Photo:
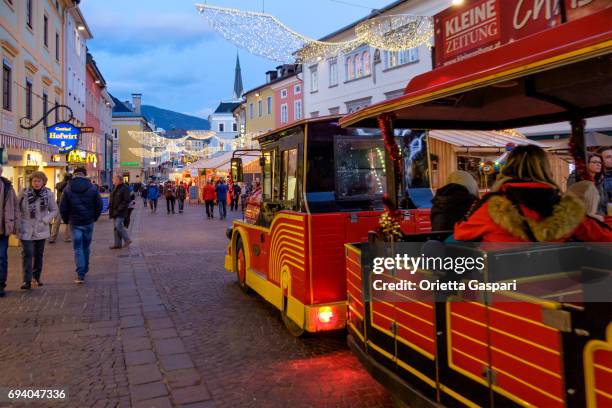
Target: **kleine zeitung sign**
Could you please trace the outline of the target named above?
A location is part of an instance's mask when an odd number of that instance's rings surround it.
[[[66,122],[59,122],[47,128],[47,137],[48,143],[58,147],[60,153],[69,153],[77,147],[80,136],[80,131],[78,127]]]

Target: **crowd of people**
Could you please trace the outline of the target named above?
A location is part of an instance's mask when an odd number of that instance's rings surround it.
[[[603,222],[612,204],[612,147],[602,148],[599,154],[589,155],[587,164],[588,180],[570,180],[568,191],[564,194],[554,180],[546,154],[541,148],[533,145],[517,146],[509,156],[490,192],[481,198],[476,181],[470,174],[464,171],[456,171],[450,175],[445,186],[438,189],[432,201],[431,217],[432,231],[453,231],[453,239],[461,241],[496,242],[531,242],[566,241],[612,242],[612,228]]]

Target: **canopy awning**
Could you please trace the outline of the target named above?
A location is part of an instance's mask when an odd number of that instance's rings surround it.
[[[232,156],[233,158],[234,153],[232,150],[227,152],[223,152],[212,157],[198,160],[185,168],[188,169],[209,169],[214,171],[229,172]],[[243,166],[247,165],[254,161],[259,160],[259,156],[255,156],[244,153],[238,153],[234,156],[243,158]]]
[[[510,133],[490,131],[443,130],[436,129],[429,132],[429,138],[436,139],[460,148],[483,149],[497,149],[504,148],[509,144],[519,145],[534,144],[546,149],[546,144],[536,142],[528,139],[520,133]]]
[[[382,114],[394,114],[397,127],[429,129],[468,129],[489,130],[513,128],[604,115],[612,112],[612,7],[599,12],[562,24],[453,64],[441,67],[413,78],[408,85],[403,96],[368,107],[341,119],[341,126],[375,126],[377,117]]]

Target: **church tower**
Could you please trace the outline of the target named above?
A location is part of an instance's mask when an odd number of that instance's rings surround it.
[[[240,63],[238,53],[236,58],[235,75],[233,94],[233,99],[237,101],[241,100],[243,92],[243,85],[242,80]]]

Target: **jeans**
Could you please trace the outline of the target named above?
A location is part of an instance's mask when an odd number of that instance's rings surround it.
[[[5,235],[0,235],[0,289],[4,289],[6,285],[7,276],[8,268],[8,253],[7,255],[9,236]]]
[[[113,220],[114,228],[114,239],[116,247],[122,247],[122,239],[124,243],[130,240],[128,233],[124,225],[124,217],[118,217]]]
[[[93,223],[86,225],[71,225],[73,240],[72,242],[75,255],[76,271],[77,274],[81,279],[85,277],[89,269],[90,248],[92,241],[94,228],[94,224]]]
[[[148,199],[151,211],[152,212],[156,212],[158,200],[157,198],[155,199]]]
[[[175,198],[166,198],[167,210],[168,213],[173,212],[171,213],[175,213]]]
[[[238,209],[239,198],[237,195],[236,197],[232,197],[230,203],[230,210],[235,211],[239,210]]]
[[[27,283],[31,282],[33,278],[38,281],[40,280],[43,264],[43,257],[46,239],[41,240],[22,240],[22,260],[23,282]]]
[[[207,217],[212,218],[213,218],[214,214],[214,200],[205,200],[205,205]]]
[[[226,218],[226,210],[227,204],[225,200],[218,200],[219,212],[221,220],[222,219]]]
[[[184,204],[185,200],[181,199],[178,199],[178,210],[181,214],[183,212],[184,208]]]

